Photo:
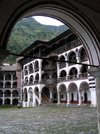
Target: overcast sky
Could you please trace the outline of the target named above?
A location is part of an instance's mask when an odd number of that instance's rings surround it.
[[[36,16],[32,17],[36,19],[35,20],[42,24],[48,25],[52,25],[56,26],[65,25],[63,23],[55,19],[49,17],[39,16]]]

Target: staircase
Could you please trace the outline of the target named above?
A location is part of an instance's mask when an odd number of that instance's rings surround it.
[[[42,93],[41,95],[42,99],[42,103],[45,103],[43,102],[48,103],[49,101],[49,100],[47,96]]]

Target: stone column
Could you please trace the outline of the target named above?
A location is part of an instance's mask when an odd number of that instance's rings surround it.
[[[71,104],[70,103],[70,91],[68,91],[67,94],[67,105]]]
[[[97,67],[88,69],[89,74],[90,74],[94,77],[95,77],[96,83],[96,87],[97,101],[97,116],[98,124],[98,128],[99,134],[100,134],[100,67],[96,68]]]
[[[68,59],[68,56],[66,52],[65,56],[65,60],[67,61]],[[67,63],[66,61],[66,66],[68,69],[68,62]]]
[[[4,99],[5,95],[4,97],[4,91],[3,93],[3,100],[2,104],[4,105],[4,103],[5,97]]]
[[[81,74],[79,66],[78,67],[78,71],[77,76],[78,80],[80,78],[80,74]]]
[[[43,104],[41,102],[42,99],[41,96],[41,92],[39,92],[39,96],[40,104],[39,105]]]
[[[3,74],[3,88],[5,88],[5,74]]]
[[[50,92],[50,101],[52,104],[52,97],[53,99],[52,95],[53,97],[51,90]]]
[[[42,79],[41,81],[42,71],[42,60],[40,58],[39,63],[39,83],[41,83]]]
[[[78,49],[76,49],[76,57],[78,64],[80,62],[80,58]]]
[[[81,99],[81,91],[78,91],[79,101],[78,105],[81,105],[82,100]]]
[[[61,63],[57,62],[57,76],[58,82],[60,77],[59,74],[59,64]]]
[[[60,91],[58,91],[58,106],[60,103]]]
[[[12,104],[12,93],[11,91],[10,103],[11,106]]]
[[[29,65],[27,65],[27,66],[28,76],[29,74]]]
[[[11,74],[11,88],[13,88],[13,74]]]
[[[27,98],[28,96],[27,101],[27,107],[30,107],[30,93],[28,92]]]

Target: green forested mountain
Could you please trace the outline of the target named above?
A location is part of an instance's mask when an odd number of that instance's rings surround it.
[[[18,53],[20,52],[33,42],[38,39],[45,39],[49,40],[55,37],[66,30],[67,28],[68,30],[68,27],[64,25],[60,26],[53,26],[43,25],[39,23],[33,18],[27,18],[25,19],[24,19],[18,22],[15,26],[13,30],[9,39],[8,46],[8,48],[6,49],[10,50],[10,52],[14,53]],[[15,62],[15,58],[17,57],[13,56],[10,56],[6,58],[6,62],[11,63],[9,64],[14,64]]]

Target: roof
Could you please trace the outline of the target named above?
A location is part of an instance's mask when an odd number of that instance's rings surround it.
[[[18,66],[14,65],[16,66],[1,66],[1,70],[0,71],[16,71],[16,67]]]
[[[38,39],[40,40],[37,40],[31,44],[18,54],[21,55],[22,55],[26,53],[35,47],[39,46],[40,45],[44,45],[42,44],[46,45],[48,42],[48,40],[44,40]]]
[[[56,37],[50,40],[51,41],[45,40],[40,40],[42,39],[37,40],[24,49],[23,51],[19,53],[19,55],[23,55],[27,53],[34,48],[38,46],[45,45],[49,46],[50,45],[58,41],[63,38],[63,37],[68,36],[74,33],[69,29],[67,30]]]

